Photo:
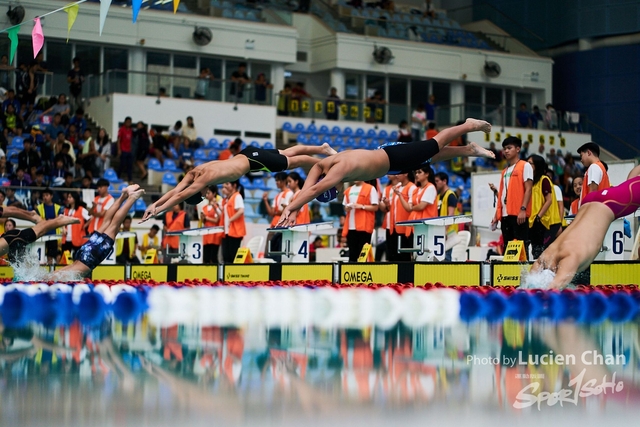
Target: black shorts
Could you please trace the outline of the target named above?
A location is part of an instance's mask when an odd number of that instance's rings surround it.
[[[114,240],[106,234],[94,231],[87,242],[82,245],[74,255],[74,260],[80,261],[91,270],[92,270],[111,254],[109,253],[113,252]]]
[[[8,231],[0,237],[5,239],[9,247],[8,258],[10,263],[14,263],[19,260],[23,260],[26,255],[26,247],[37,240],[37,236],[31,227],[23,230],[16,229]]]
[[[408,143],[386,145],[381,147],[386,153],[389,159],[390,168],[387,174],[394,175],[416,170],[423,166],[424,163],[429,162],[431,158],[439,152],[439,147],[436,139],[428,139],[430,140]]]
[[[288,167],[288,161],[287,157],[283,155],[276,149],[264,149],[253,147],[247,147],[239,153],[247,157],[250,165],[250,172],[258,172],[262,171],[269,172],[280,172],[285,171]]]

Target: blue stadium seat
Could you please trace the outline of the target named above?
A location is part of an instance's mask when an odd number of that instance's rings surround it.
[[[222,8],[233,8],[233,3],[230,1],[223,1],[222,4]]]
[[[146,210],[147,206],[143,199],[144,198],[140,198],[135,201],[133,208],[136,213],[142,213]]]
[[[369,149],[376,149],[381,145],[379,140],[375,139],[371,139],[371,140],[368,146]]]
[[[324,134],[329,134],[330,132],[329,127],[325,125],[321,125],[319,129],[319,133]]]
[[[177,181],[173,173],[169,172],[165,172],[162,179],[162,184],[173,185],[177,185]]]
[[[364,129],[360,128],[356,129],[354,136],[360,138],[365,136],[365,132]]]
[[[240,185],[241,185],[246,189],[250,190],[255,188],[255,187],[249,178],[245,176],[242,176],[239,180]]]
[[[206,161],[207,159],[207,155],[204,149],[196,149],[194,153],[194,159],[197,160]]]
[[[346,146],[350,148],[352,148],[356,145],[356,141],[355,138],[349,137],[346,141]]]
[[[211,150],[208,155],[208,159],[209,161],[218,160],[219,156],[219,152],[215,150]]]
[[[12,163],[17,163],[19,154],[19,150],[18,150],[14,148],[9,148],[7,154],[7,159]]]
[[[321,142],[321,143],[325,143],[330,144],[332,143],[332,139],[327,135],[326,135],[322,137]]]
[[[346,136],[349,137],[353,135],[353,129],[350,127],[345,127],[342,132],[342,136]]]
[[[18,150],[22,150],[24,147],[24,140],[25,139],[20,136],[14,136],[9,146],[10,148],[14,148]]]
[[[311,123],[307,128],[306,132],[307,131],[309,133],[317,133],[318,131],[317,126],[316,128],[315,124]]]
[[[377,134],[375,130],[375,129],[372,128],[367,131],[366,136],[368,138],[375,138]]]
[[[335,137],[335,139],[333,141],[333,145],[339,146],[344,144],[344,139],[342,137],[338,136],[339,137]]]
[[[284,122],[282,126],[282,130],[285,131],[289,132],[293,131],[293,127],[291,123],[289,122]]]
[[[305,134],[299,133],[298,134],[296,138],[296,142],[300,144],[304,144],[308,143],[308,140]]]
[[[162,167],[160,162],[157,158],[151,157],[148,162],[148,168],[151,170],[158,171],[162,171]]]
[[[361,138],[357,141],[356,146],[356,148],[360,149],[364,149],[367,148],[368,144],[368,143],[367,139],[363,138]]]
[[[222,148],[220,143],[216,138],[212,138],[208,141],[208,145],[206,148],[214,149],[218,149]]]
[[[388,136],[388,132],[385,130],[383,129],[379,131],[378,136],[379,139],[386,139]]]
[[[250,144],[251,147],[260,148],[260,146],[259,142],[254,140]]]
[[[103,178],[112,183],[120,183],[123,181],[118,178],[118,177],[117,173],[111,168],[107,169],[106,168]]]
[[[256,12],[256,11],[251,10],[246,13],[245,19],[250,21],[254,21],[255,22],[260,20]]]
[[[309,139],[309,144],[312,145],[317,145],[319,144],[319,140],[318,136],[314,134],[315,135],[311,135]]]
[[[164,164],[163,171],[168,172],[178,172],[180,171],[177,167],[175,163],[172,159],[165,159]]]
[[[297,123],[295,126],[294,130],[297,132],[304,132],[305,128],[303,123]]]
[[[273,190],[280,191],[278,190],[277,190],[277,186],[274,177],[269,177],[266,182],[265,187],[266,189]]]
[[[232,19],[234,18],[234,14],[232,10],[230,9],[224,9],[222,12],[222,17],[225,18]]]
[[[264,143],[263,148],[266,149],[274,149],[274,145],[270,142],[268,141]]]
[[[7,178],[0,178],[0,186],[4,187],[5,186],[9,186],[11,184],[11,180]]]
[[[397,141],[398,137],[398,132],[396,131],[392,131],[388,137],[388,140],[393,141]]]
[[[331,130],[331,134],[336,135],[340,135],[342,132],[339,126],[334,126]]]
[[[206,163],[207,163],[207,161],[199,160],[195,160],[194,162],[194,166],[197,167],[202,165]]]
[[[379,178],[379,181],[382,186],[387,185],[389,183],[389,179],[388,179],[387,175],[382,176],[384,177]]]

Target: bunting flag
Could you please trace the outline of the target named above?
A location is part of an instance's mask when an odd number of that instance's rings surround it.
[[[133,19],[133,23],[136,23],[139,12],[142,4],[142,0],[132,0]]]
[[[74,24],[77,17],[79,11],[79,7],[78,4],[68,4],[64,9],[64,10],[68,15],[68,27],[67,44],[68,42],[71,29]]]
[[[180,0],[173,0],[173,7],[174,15],[177,11],[178,7],[180,3]]]
[[[102,35],[103,29],[106,19],[109,8],[111,4],[111,0],[100,0],[100,20],[99,31],[100,35]]]
[[[13,63],[17,49],[18,45],[18,34],[20,30],[20,26],[19,24],[15,26],[8,29],[7,32],[8,37],[10,40],[10,49],[9,64]]]
[[[35,58],[44,45],[44,36],[41,25],[40,18],[36,17],[34,20],[34,27],[32,31],[32,36],[33,52],[34,58]]]

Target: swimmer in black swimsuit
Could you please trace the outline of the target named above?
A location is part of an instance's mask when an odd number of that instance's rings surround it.
[[[177,186],[148,207],[143,216],[142,222],[159,215],[181,202],[186,201],[190,204],[197,204],[202,200],[201,193],[212,185],[235,181],[247,173],[259,171],[272,172],[278,172],[299,167],[311,167],[321,160],[311,156],[316,155],[324,155],[331,156],[337,153],[326,143],[320,146],[308,146],[298,145],[282,150],[267,150],[253,147],[249,147],[241,151],[229,147],[234,155],[231,159],[219,161],[212,161],[196,167],[187,173]]]
[[[445,129],[439,133],[432,139],[426,141],[386,146],[379,150],[365,150],[359,149],[346,151],[322,160],[312,167],[303,188],[295,199],[284,209],[278,226],[285,227],[295,225],[297,212],[300,208],[311,201],[342,182],[367,181],[381,177],[391,172],[404,171],[417,169],[427,160],[439,161],[462,156],[471,156],[494,157],[493,153],[473,143],[462,147],[446,147],[452,141],[467,133],[477,131],[490,132],[491,126],[488,122],[468,118],[464,124]]]

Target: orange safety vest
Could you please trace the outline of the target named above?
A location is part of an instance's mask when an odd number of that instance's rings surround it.
[[[570,206],[570,215],[576,215],[578,210],[579,206],[580,199],[577,199],[573,201]]]
[[[603,176],[601,181],[598,185],[597,191],[602,190],[612,187],[609,180],[608,174],[602,162],[598,161],[599,162],[594,163],[599,166],[602,172]],[[579,206],[581,206],[583,198],[590,192],[589,184],[588,169],[587,169],[584,176],[580,198]]]
[[[513,169],[506,191],[507,191],[507,216],[516,216],[520,213],[525,190],[523,178],[524,168],[526,163],[523,159],[518,161]],[[496,219],[502,219],[503,195],[505,190],[504,185],[505,174],[509,168],[509,166],[502,171],[496,213]],[[531,201],[530,199],[526,209],[526,216],[530,218],[531,210]]]
[[[375,225],[375,212],[371,212],[361,209],[351,209],[346,216],[345,223],[343,229],[342,236],[347,236],[349,229],[349,221],[351,215],[355,215],[355,231],[364,231],[368,233],[372,233]],[[357,199],[355,203],[362,205],[369,205],[371,192],[373,188],[370,184],[364,183],[363,184]],[[349,187],[344,191],[344,196],[349,204],[353,202],[348,199],[350,190],[353,187]]]
[[[184,211],[180,211],[174,218],[174,212],[168,212],[166,215],[166,225],[167,223],[166,231],[169,232],[180,231],[185,229],[184,225],[184,221],[186,214]],[[179,236],[167,236],[165,233],[163,246],[168,246],[172,249],[179,249]]]
[[[311,222],[309,208],[309,206],[310,205],[306,204],[302,206],[298,212],[296,219],[296,224],[308,224]],[[298,192],[293,195],[292,200],[294,200],[300,192],[299,190]]]
[[[212,217],[218,214],[219,218],[218,222],[208,221],[210,220],[205,220],[204,227],[210,227],[219,226],[223,220],[222,215],[219,214],[222,212],[216,212],[215,207],[211,205],[205,205],[203,208],[204,215]],[[223,233],[217,233],[213,234],[208,234],[203,236],[203,245],[220,245],[222,241]]]
[[[95,196],[93,203],[96,212],[102,212],[105,210],[105,206],[114,198],[111,195],[107,194],[102,202],[100,202],[100,196]],[[93,232],[98,230],[104,221],[104,217],[96,217],[90,220],[88,229],[89,235]]]
[[[229,224],[229,228],[227,236],[236,238],[245,236],[246,232],[245,219],[243,214],[239,218]],[[226,203],[224,208],[226,211],[228,217],[231,218],[235,213],[234,203],[236,197],[241,197],[237,191],[228,199]]]
[[[391,225],[391,205],[392,191],[391,191],[393,186],[390,184],[385,187],[384,192],[384,197],[388,202],[388,210],[384,217],[383,222],[383,228],[386,230],[391,230],[390,223]]]
[[[66,216],[71,216],[76,218],[81,222],[77,224],[68,225],[67,227],[71,227],[71,241],[74,247],[80,247],[85,242],[83,229],[85,224],[85,220],[83,214],[84,207],[80,206],[74,210],[74,214],[70,214],[70,209],[65,207],[64,214]],[[67,233],[63,233],[62,243],[66,243],[67,239]]]
[[[421,211],[412,211],[409,216],[410,221],[411,220],[429,218],[433,218],[438,216],[437,205],[436,199],[433,204],[429,204]],[[415,206],[421,203],[421,199],[424,194],[429,187],[434,187],[433,183],[427,182],[425,187],[421,188],[414,192],[413,198],[412,205]],[[408,236],[412,233],[412,228],[407,228],[404,235]]]
[[[402,190],[400,196],[394,196],[396,197],[393,204],[394,208],[394,217],[392,217],[392,231],[396,234],[404,234],[407,230],[408,227],[404,226],[397,226],[396,223],[408,220],[410,215],[410,212],[404,209],[398,197],[404,198],[404,200],[409,201],[409,194],[412,188],[416,187],[414,183],[409,182]],[[412,229],[408,230],[411,234]]]
[[[271,223],[271,227],[275,227],[279,221],[282,213],[281,208],[280,208],[282,200],[287,197],[287,195],[292,191],[288,189],[285,189],[285,190],[277,194],[274,200],[274,204],[275,206],[274,211],[274,215],[273,219]],[[311,221],[306,221],[309,222]]]

